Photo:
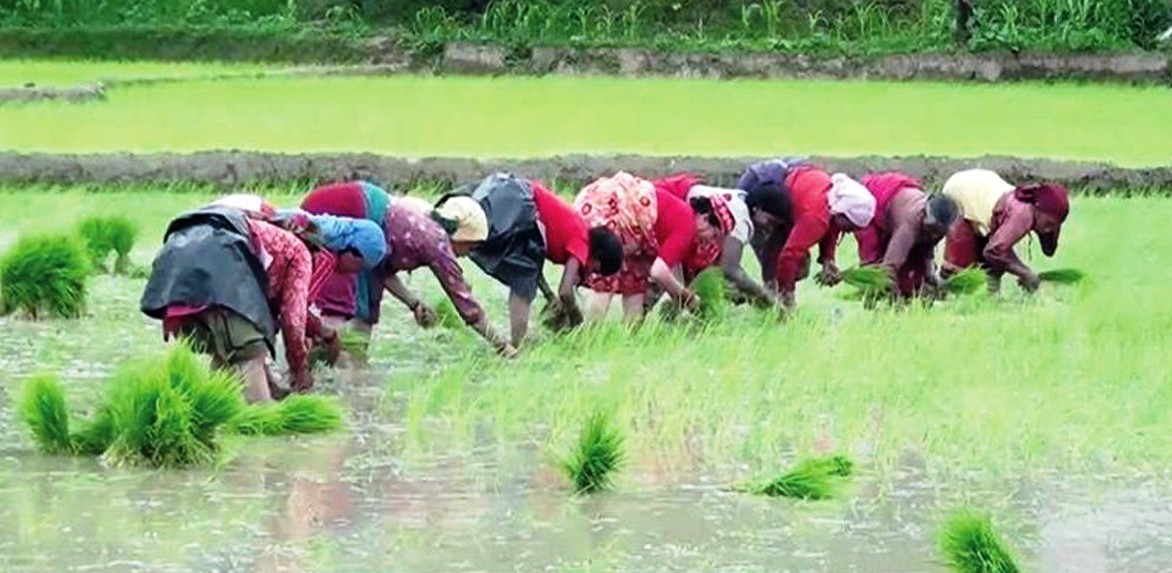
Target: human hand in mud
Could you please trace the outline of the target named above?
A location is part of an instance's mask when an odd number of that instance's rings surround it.
[[[291,382],[289,386],[293,392],[302,393],[306,392],[312,388],[314,384],[312,374],[308,368],[291,372]]]
[[[1031,293],[1037,291],[1041,283],[1039,276],[1036,273],[1030,272],[1018,278],[1018,285],[1026,292]]]
[[[317,343],[322,344],[326,351],[326,359],[328,364],[333,365],[337,364],[340,360],[342,355],[343,349],[340,336],[337,330],[323,325],[321,335]]]
[[[700,308],[701,298],[693,291],[689,289],[685,289],[679,298],[679,304],[688,311],[695,312]]]
[[[516,357],[519,351],[510,343],[507,342],[500,345],[498,345],[496,349],[498,354],[502,357],[508,359],[512,359]]]
[[[822,269],[815,277],[815,282],[821,286],[830,287],[837,285],[842,280],[841,273],[837,266],[834,262],[827,261],[822,264]]]
[[[416,323],[423,328],[432,328],[438,321],[438,317],[435,311],[421,301],[418,301],[412,309]]]

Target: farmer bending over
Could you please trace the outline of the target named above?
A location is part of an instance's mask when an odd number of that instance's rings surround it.
[[[609,276],[619,271],[622,263],[622,246],[617,236],[604,226],[589,227],[573,208],[539,183],[508,174],[498,173],[485,178],[471,193],[456,192],[446,195],[438,201],[433,216],[451,235],[455,252],[459,255],[468,255],[484,272],[509,288],[509,309],[512,345],[519,348],[527,333],[532,303],[539,288],[552,303],[558,304],[570,327],[581,323],[583,318],[576,299],[576,287],[588,276]],[[546,260],[565,266],[556,298],[543,276],[543,267]]]
[[[1002,276],[1006,273],[1016,276],[1021,287],[1028,292],[1036,291],[1040,283],[1039,277],[1014,253],[1014,246],[1033,231],[1038,237],[1043,253],[1050,258],[1057,250],[1060,230],[1069,213],[1068,189],[1055,183],[1015,185],[1008,183],[992,170],[972,169],[955,173],[944,184],[943,193],[958,202],[964,220],[954,226],[947,238],[942,274],[948,276],[970,266],[980,265],[988,272],[990,293],[999,293]]]
[[[309,312],[309,301],[333,270],[351,273],[380,260],[382,253],[381,233],[376,226],[348,219],[315,217],[307,221],[300,217],[259,214],[274,221],[269,223],[240,208],[213,205],[182,215],[171,222],[165,234],[164,245],[156,257],[140,305],[145,314],[163,321],[164,337],[186,336],[202,351],[212,355],[214,367],[235,369],[245,385],[246,395],[250,402],[270,401],[285,394],[266,374],[266,351],[273,351],[277,329],[282,333],[293,390],[304,391],[314,385],[308,362],[308,337],[329,338],[336,351],[336,334],[324,332],[315,316]],[[306,237],[316,237],[310,244],[325,246],[312,250],[305,240],[286,228],[296,229]]]
[[[855,235],[859,248],[860,265],[882,265],[891,276],[898,296],[907,298],[939,286],[934,259],[935,247],[946,235],[959,217],[959,206],[954,199],[945,195],[927,196],[919,181],[900,172],[889,172],[863,176],[862,183],[876,199],[876,213],[870,224],[856,231]]]

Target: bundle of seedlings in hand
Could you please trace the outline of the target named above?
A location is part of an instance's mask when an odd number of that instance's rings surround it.
[[[36,319],[44,315],[67,318],[74,318],[82,315],[85,305],[89,267],[84,250],[75,239],[65,236],[35,236],[23,238],[0,260],[0,314],[10,314],[19,310]]]
[[[845,270],[841,273],[842,281],[847,284],[865,292],[878,292],[882,293],[889,292],[893,289],[893,281],[890,274],[882,267],[869,265]]]
[[[129,254],[137,237],[138,231],[134,223],[128,218],[121,216],[112,217],[88,217],[79,224],[78,231],[86,246],[95,269],[102,269],[110,252],[114,252],[116,256],[114,267],[114,274],[127,274],[130,270]]]
[[[949,518],[939,536],[939,550],[946,565],[955,573],[1018,573],[1020,570],[1012,555],[994,529],[989,516],[961,509]]]
[[[228,373],[210,370],[186,344],[177,344],[170,349],[164,360],[130,365],[117,373],[111,383],[108,401],[113,429],[113,442],[103,455],[117,464],[136,464],[170,468],[211,463],[219,449],[217,431],[246,408],[239,381]]]
[[[576,447],[561,463],[562,469],[578,494],[590,494],[608,489],[612,486],[611,475],[622,465],[624,440],[620,432],[614,427],[609,416],[600,411],[594,413],[584,427]]]
[[[717,319],[725,315],[728,305],[724,275],[722,270],[717,268],[709,268],[698,274],[692,282],[692,290],[700,299],[697,316],[706,321]]]
[[[1082,281],[1085,276],[1083,272],[1077,269],[1068,268],[1040,272],[1037,277],[1043,282],[1049,282],[1058,284],[1069,285],[1076,284]]]
[[[342,330],[338,335],[342,351],[349,355],[353,361],[364,363],[367,359],[367,350],[368,346],[366,337],[359,333],[351,330]],[[332,367],[336,364],[329,359],[329,350],[324,344],[314,344],[310,349],[308,356],[311,367],[320,364],[325,364]]]
[[[975,267],[971,267],[960,271],[947,279],[943,282],[942,287],[945,292],[951,295],[968,295],[976,293],[987,287],[987,276],[985,272],[979,268]]]
[[[322,396],[305,395],[295,394],[275,403],[248,405],[230,424],[231,431],[243,435],[262,435],[267,436],[326,433],[336,430],[341,427],[343,420],[343,410],[336,400]]]
[[[444,328],[453,330],[461,328],[464,324],[462,319],[450,298],[444,296],[436,300],[432,307],[436,313],[438,325]]]
[[[851,476],[854,466],[852,461],[842,455],[825,458],[814,458],[801,461],[791,470],[773,479],[749,485],[747,489],[750,493],[774,497],[786,497],[807,500],[823,500],[833,496],[837,484],[836,478]]]

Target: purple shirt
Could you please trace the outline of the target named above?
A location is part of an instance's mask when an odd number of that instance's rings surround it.
[[[388,275],[403,271],[409,272],[425,266],[430,269],[467,325],[479,322],[484,316],[484,311],[472,295],[470,287],[465,279],[447,234],[442,227],[423,211],[405,202],[392,200],[387,212],[384,227],[389,251],[382,264],[382,271]]]

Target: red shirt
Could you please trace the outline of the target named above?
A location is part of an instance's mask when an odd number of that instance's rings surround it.
[[[682,199],[667,191],[656,190],[657,206],[656,220],[653,227],[654,234],[659,246],[657,257],[670,267],[680,264],[686,259],[691,249],[695,231],[694,213],[689,205]]]
[[[820,245],[820,261],[833,261],[838,233],[832,227],[827,193],[832,185],[830,175],[823,170],[811,167],[799,167],[789,173],[786,183],[792,202],[794,224],[778,258],[777,277],[779,290],[783,292],[794,292],[798,273],[811,248],[816,244]]]
[[[547,259],[556,264],[565,265],[571,257],[585,267],[589,256],[589,242],[587,225],[578,213],[567,203],[537,182],[530,182],[539,219],[544,227]]]

